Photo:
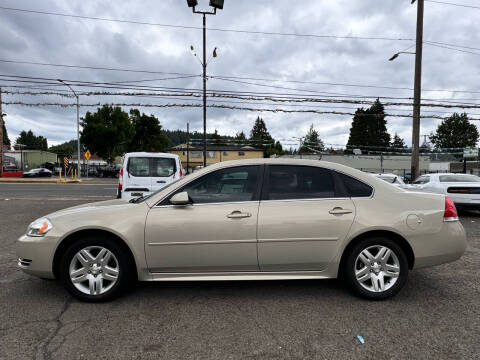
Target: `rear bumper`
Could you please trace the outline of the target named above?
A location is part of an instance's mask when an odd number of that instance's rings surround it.
[[[444,222],[441,231],[416,239],[414,243],[413,249],[415,256],[415,269],[425,267],[432,266],[454,261],[460,258],[465,252],[467,244],[466,233],[460,221],[456,221],[452,222]]]
[[[57,241],[57,237],[46,236],[41,238],[37,237],[30,237],[23,235],[17,240],[16,247],[16,252],[18,260],[18,267],[27,273],[38,277],[47,278],[54,278],[53,269],[53,257]]]

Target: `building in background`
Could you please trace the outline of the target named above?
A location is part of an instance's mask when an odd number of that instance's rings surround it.
[[[4,152],[4,165],[5,171],[21,171],[21,172],[36,168],[40,168],[42,164],[44,164],[48,162],[53,163],[57,163],[57,154],[51,152],[38,150],[10,150]]]
[[[207,146],[207,165],[225,161],[258,158],[263,158],[264,156],[263,150],[254,148],[250,146]],[[203,165],[203,146],[189,146],[188,149],[189,154],[188,165],[187,162],[187,144],[181,144],[166,150],[167,152],[178,155],[182,163],[185,168],[189,167],[190,168]]]

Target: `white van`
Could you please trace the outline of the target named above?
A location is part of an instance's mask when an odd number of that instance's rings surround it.
[[[148,195],[183,177],[183,169],[178,155],[163,153],[133,152],[135,153],[125,153],[122,166],[119,175],[119,180],[117,194],[117,198],[129,199]]]

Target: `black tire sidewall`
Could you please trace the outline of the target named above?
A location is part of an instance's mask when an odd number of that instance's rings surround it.
[[[119,296],[126,287],[129,281],[129,260],[123,249],[113,239],[106,237],[94,235],[78,239],[71,244],[64,253],[61,259],[59,267],[59,275],[61,281],[67,290],[75,297],[82,301],[89,302],[103,302],[111,300]],[[70,280],[69,269],[72,258],[76,255],[79,250],[91,246],[100,246],[105,248],[112,252],[117,259],[119,266],[119,273],[117,282],[111,289],[103,294],[97,295],[92,295],[84,294],[76,288]]]
[[[364,239],[357,243],[351,250],[347,256],[344,270],[345,278],[351,290],[361,297],[372,300],[382,300],[393,296],[399,292],[402,289],[406,282],[408,277],[408,261],[405,253],[401,247],[392,239],[380,237],[373,237]],[[355,274],[355,261],[360,252],[369,247],[379,245],[385,246],[392,250],[398,258],[400,265],[400,273],[398,278],[394,285],[389,289],[383,292],[378,293],[369,291],[361,286],[356,279]]]

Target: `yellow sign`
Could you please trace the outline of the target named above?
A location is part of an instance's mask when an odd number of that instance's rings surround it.
[[[89,150],[87,150],[84,154],[85,158],[87,161],[91,158],[91,154]]]

